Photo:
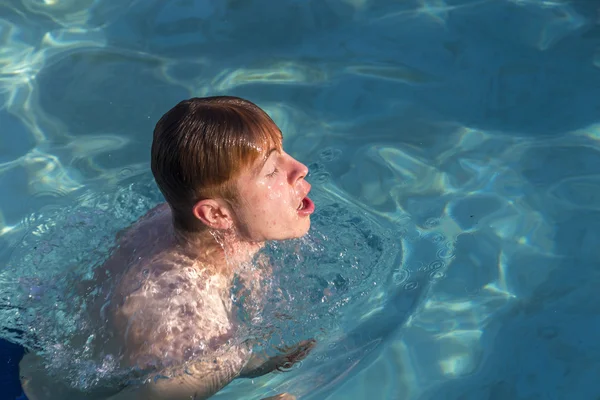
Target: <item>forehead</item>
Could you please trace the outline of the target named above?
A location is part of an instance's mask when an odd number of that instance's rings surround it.
[[[255,173],[260,172],[266,161],[275,153],[282,150],[282,135],[277,126],[272,123],[265,126],[255,127],[246,138],[243,142],[245,142],[240,161],[241,173],[248,172]]]
[[[282,140],[282,134],[278,127],[272,122],[270,122],[256,130],[251,140],[256,151],[256,160],[253,162],[261,162],[268,158],[272,153],[274,149],[281,151],[283,145]]]

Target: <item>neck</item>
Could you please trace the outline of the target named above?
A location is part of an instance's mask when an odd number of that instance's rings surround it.
[[[238,269],[240,265],[251,262],[253,257],[265,244],[261,242],[251,242],[241,239],[234,231],[213,231],[206,229],[196,232],[188,232],[175,229],[174,231],[176,240],[186,255],[198,261],[215,267],[217,273],[230,274],[234,272]]]

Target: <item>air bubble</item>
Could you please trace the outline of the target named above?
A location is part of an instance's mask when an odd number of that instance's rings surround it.
[[[442,261],[440,260],[436,260],[429,264],[429,270],[437,270],[442,268],[445,267],[445,263]]]
[[[445,277],[445,273],[439,270],[432,270],[429,276],[431,281],[434,281],[439,280]]]
[[[427,228],[432,228],[438,226],[440,223],[440,219],[438,218],[430,218],[425,221],[424,226]]]
[[[409,291],[414,290],[418,288],[418,282],[414,281],[410,282],[408,282],[404,287],[405,290]]]
[[[392,278],[394,283],[399,286],[400,285],[407,281],[410,275],[410,272],[406,269],[402,268],[397,270],[393,273]]]
[[[321,159],[325,162],[330,162],[335,160],[339,158],[342,152],[338,149],[331,148],[327,148],[322,151],[321,151],[319,155]]]
[[[131,168],[127,167],[125,167],[119,171],[118,176],[121,178],[125,178],[131,175],[133,171]]]
[[[309,175],[310,176],[314,173],[320,172],[324,170],[325,169],[323,165],[315,162],[308,165]]]
[[[429,266],[422,262],[419,262],[418,267],[415,269],[418,271],[427,271],[429,270]]]
[[[453,248],[445,247],[446,248],[442,248],[437,252],[436,256],[439,258],[444,259],[448,259],[453,258],[455,254]]]
[[[318,183],[326,183],[330,178],[330,174],[327,172],[321,172],[314,174],[313,182],[314,181]]]
[[[442,234],[437,232],[427,236],[427,239],[434,243],[440,243],[444,241],[445,240],[445,236]]]

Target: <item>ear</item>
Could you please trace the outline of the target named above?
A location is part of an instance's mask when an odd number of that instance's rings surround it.
[[[200,201],[194,205],[193,210],[194,216],[210,228],[224,230],[230,229],[233,225],[233,219],[230,211],[226,204],[213,199],[206,199]]]

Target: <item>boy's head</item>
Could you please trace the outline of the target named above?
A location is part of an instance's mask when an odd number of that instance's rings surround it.
[[[172,210],[175,226],[179,230],[191,232],[198,231],[207,226],[218,229],[236,228],[253,240],[264,240],[286,236],[283,232],[275,233],[271,226],[264,226],[267,210],[261,211],[261,205],[247,203],[251,201],[284,211],[283,204],[304,200],[297,197],[310,186],[304,180],[307,168],[283,152],[281,132],[269,116],[255,104],[237,97],[220,96],[184,100],[167,112],[158,122],[155,128],[151,153],[151,166],[156,182]],[[263,168],[270,168],[278,170],[282,169],[286,176],[276,181],[272,175],[263,173]],[[288,232],[287,236],[300,236],[297,226],[294,232]],[[279,200],[271,197],[272,193],[278,193]],[[253,231],[253,226],[258,226],[259,231]],[[286,215],[278,215],[285,219]]]

